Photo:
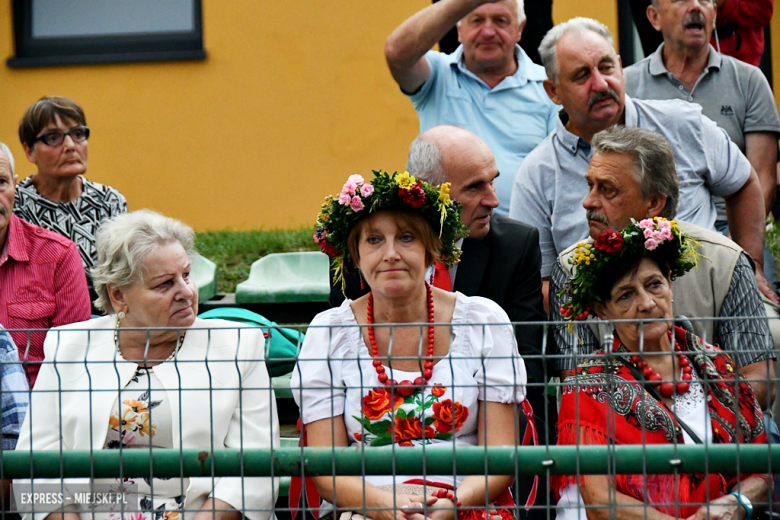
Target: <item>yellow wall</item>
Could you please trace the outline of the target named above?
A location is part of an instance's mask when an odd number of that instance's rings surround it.
[[[372,168],[403,169],[408,145],[418,132],[418,121],[410,102],[400,93],[386,68],[383,53],[384,40],[401,21],[429,4],[429,0],[307,2],[302,0],[271,2],[250,0],[203,0],[204,38],[209,58],[202,62],[106,65],[14,70],[0,64],[0,141],[8,143],[17,158],[17,172],[22,179],[34,173],[34,166],[26,161],[16,135],[17,124],[25,109],[41,96],[55,94],[73,98],[84,106],[91,129],[89,178],[118,188],[128,199],[131,209],[152,208],[183,220],[199,230],[229,228],[237,229],[286,227],[311,224],[324,195],[337,192],[349,173],[368,174]],[[616,31],[617,19],[615,1],[554,0],[556,22],[578,15],[598,17]],[[0,0],[0,59],[13,55],[11,0]]]
[[[617,0],[594,0],[590,1],[574,0],[553,0],[553,20],[555,24],[561,23],[575,17],[584,17],[593,18],[600,21],[608,26],[615,40],[615,44],[618,45],[618,25]],[[524,0],[528,2],[532,0]]]

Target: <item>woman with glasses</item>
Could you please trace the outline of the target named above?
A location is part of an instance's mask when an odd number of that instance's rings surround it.
[[[37,166],[37,173],[18,183],[14,209],[16,215],[31,223],[61,234],[75,243],[81,255],[86,272],[94,266],[98,255],[95,246],[95,236],[102,222],[111,217],[127,212],[127,204],[123,195],[115,189],[86,179],[89,131],[83,109],[74,101],[66,98],[52,96],[42,98],[27,109],[19,125],[19,137],[28,160]],[[97,297],[88,274],[87,279],[92,301]]]

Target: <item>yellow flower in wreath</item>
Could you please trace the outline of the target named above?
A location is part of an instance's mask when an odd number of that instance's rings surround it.
[[[450,206],[452,203],[450,196],[450,191],[451,183],[446,182],[441,185],[440,189],[439,200],[440,203],[446,206]]]
[[[397,174],[395,178],[396,182],[400,188],[406,190],[410,190],[417,183],[417,179],[406,171],[401,174]]]

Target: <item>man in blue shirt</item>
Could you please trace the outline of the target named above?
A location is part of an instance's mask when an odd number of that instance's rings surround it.
[[[558,108],[548,97],[542,84],[546,77],[544,69],[532,62],[518,44],[526,20],[522,0],[441,0],[414,15],[398,27],[387,40],[385,54],[391,73],[403,92],[410,97],[420,120],[420,133],[438,125],[451,124],[471,131],[485,141],[493,153],[501,176],[496,181],[496,193],[499,199],[498,214],[507,215],[514,176],[523,160],[555,127]],[[429,50],[456,24],[461,45],[451,56]]]

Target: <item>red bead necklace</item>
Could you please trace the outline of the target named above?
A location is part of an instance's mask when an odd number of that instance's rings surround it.
[[[675,390],[679,394],[683,394],[689,391],[690,386],[688,382],[692,380],[692,369],[689,359],[683,355],[678,354],[679,363],[682,368],[682,381],[675,384],[669,382],[661,383],[662,377],[644,362],[640,357],[635,355],[630,357],[630,362],[637,366],[643,373],[645,379],[653,385],[659,387],[659,391],[661,395],[667,398],[671,398]],[[680,347],[676,346],[675,350],[679,353]]]
[[[399,383],[388,377],[380,359],[378,359],[378,348],[376,343],[374,329],[372,326],[374,324],[373,301],[373,294],[371,291],[368,296],[367,313],[368,332],[371,348],[371,354],[374,359],[373,364],[377,372],[379,381],[395,390],[400,395],[405,397],[414,393],[415,387],[426,386],[432,376],[434,341],[434,326],[429,324],[428,331],[428,347],[426,359],[423,368],[423,378],[417,377],[414,382],[406,380]],[[434,314],[433,295],[430,285],[426,283],[427,302],[428,312],[428,323],[434,323]]]

